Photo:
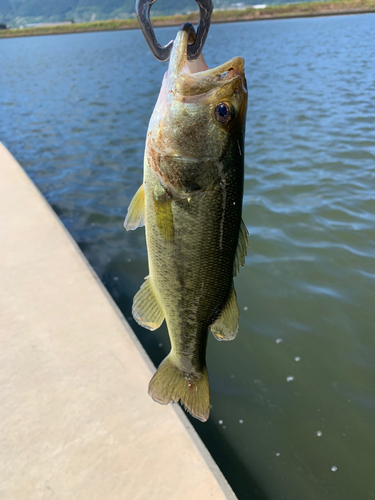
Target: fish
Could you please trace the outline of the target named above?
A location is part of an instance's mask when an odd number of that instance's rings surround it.
[[[192,38],[192,26],[187,23],[179,31],[174,41],[168,68],[163,80],[158,98],[149,123],[145,147],[143,183],[130,203],[124,225],[128,231],[145,225],[149,273],[133,300],[132,313],[137,323],[150,330],[155,330],[166,320],[171,346],[170,353],[162,362],[149,383],[148,394],[157,402],[163,404],[180,402],[188,413],[203,422],[209,418],[210,408],[209,382],[205,356],[208,336],[210,330],[217,340],[228,341],[235,338],[239,327],[239,312],[233,278],[244,264],[248,245],[248,232],[242,218],[242,205],[244,178],[244,145],[247,99],[247,90],[243,58],[237,57],[213,69],[209,69],[202,54],[194,62],[187,59],[187,47]]]

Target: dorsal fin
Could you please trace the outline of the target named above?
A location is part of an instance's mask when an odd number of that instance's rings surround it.
[[[235,276],[239,273],[240,266],[244,266],[245,260],[247,253],[247,247],[249,246],[248,235],[248,231],[242,219],[241,221],[238,243],[234,262],[233,271],[233,275]]]

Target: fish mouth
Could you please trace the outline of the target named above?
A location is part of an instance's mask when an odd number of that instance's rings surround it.
[[[244,75],[244,60],[240,57],[235,57],[229,61],[215,68],[205,70],[193,73],[191,70],[189,61],[187,61],[184,67],[177,77],[175,83],[175,89],[181,96],[198,96],[209,92],[214,89],[230,85],[236,87],[240,86],[246,91],[246,81]]]
[[[201,95],[223,86],[240,87],[246,92],[247,90],[244,72],[244,61],[242,57],[235,57],[219,66],[211,69],[207,66],[202,54],[194,61],[189,61],[187,57],[187,51],[189,36],[189,32],[182,28],[178,33],[173,45],[168,71],[166,77],[166,90],[188,97]]]

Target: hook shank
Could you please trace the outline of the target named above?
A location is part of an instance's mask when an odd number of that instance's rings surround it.
[[[144,36],[149,46],[151,51],[156,58],[161,61],[167,61],[170,57],[173,44],[173,40],[163,46],[160,45],[157,40],[150,20],[150,10],[152,5],[157,0],[136,0],[135,8],[139,23]],[[198,58],[204,45],[208,32],[210,26],[211,16],[213,8],[212,0],[195,0],[199,7],[200,15],[196,39],[192,45],[188,45],[187,56],[190,61]]]

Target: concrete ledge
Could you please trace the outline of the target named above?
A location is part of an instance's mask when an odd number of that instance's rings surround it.
[[[53,211],[13,157],[0,143],[0,402],[0,498],[10,500],[63,499],[81,500],[236,499],[234,494],[202,443],[179,408],[158,406],[147,396],[147,386],[154,368],[126,321],[66,230]]]

